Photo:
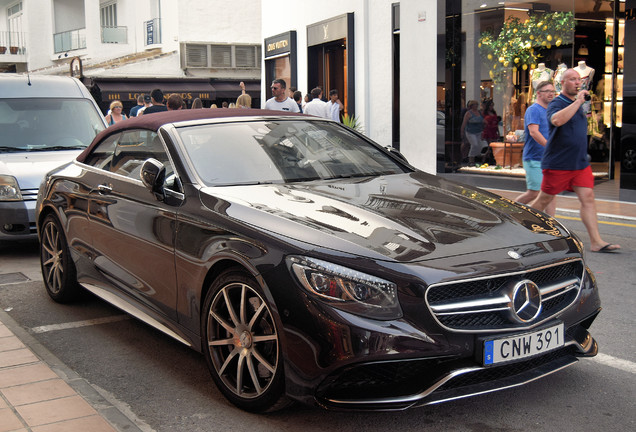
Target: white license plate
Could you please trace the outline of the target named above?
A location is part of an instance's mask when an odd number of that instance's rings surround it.
[[[564,345],[564,325],[562,323],[552,327],[533,332],[499,339],[489,340],[484,342],[484,350],[483,365],[489,365],[519,360],[554,350]]]

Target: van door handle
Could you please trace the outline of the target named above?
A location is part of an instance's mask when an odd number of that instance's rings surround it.
[[[97,189],[100,194],[110,194],[112,191],[112,187],[109,185],[102,184],[97,186]]]

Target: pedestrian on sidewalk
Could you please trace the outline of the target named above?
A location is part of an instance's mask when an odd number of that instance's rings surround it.
[[[538,197],[541,186],[542,179],[541,162],[549,133],[549,125],[547,117],[547,108],[549,104],[555,97],[555,89],[552,83],[548,81],[542,81],[536,86],[537,100],[526,111],[524,116],[525,140],[523,151],[523,167],[525,171],[527,190],[516,198],[516,201],[527,205]],[[545,208],[545,212],[551,216],[555,216],[556,204],[556,200],[552,200]]]
[[[607,242],[602,239],[599,232],[594,192],[594,177],[587,156],[587,118],[581,107],[589,93],[586,89],[579,90],[581,86],[581,77],[575,69],[569,69],[562,75],[562,93],[548,105],[547,116],[549,123],[549,136],[542,161],[543,179],[539,195],[530,205],[542,212],[554,200],[556,195],[565,190],[575,191],[581,206],[580,211],[581,219],[587,230],[591,241],[590,249],[594,252],[614,252],[620,249],[620,245]]]
[[[299,108],[295,101],[287,96],[286,91],[286,82],[282,79],[276,79],[272,81],[271,88],[272,95],[273,97],[267,100],[265,105],[265,109],[293,112],[299,112]]]

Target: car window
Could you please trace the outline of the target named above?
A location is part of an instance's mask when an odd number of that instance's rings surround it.
[[[111,163],[118,139],[121,137],[121,134],[116,134],[108,137],[96,146],[94,148],[92,152],[85,158],[84,163],[110,172]]]
[[[85,148],[105,126],[96,107],[87,99],[31,98],[21,99],[0,99],[0,151],[46,151],[80,149]]]
[[[172,165],[161,140],[156,132],[147,130],[130,130],[122,133],[116,144],[110,170],[115,173],[129,177],[140,181],[140,174],[141,166],[146,159],[153,158],[163,163],[166,168],[166,175],[168,176],[173,172]]]
[[[178,132],[191,162],[203,182],[209,186],[281,182],[293,182],[313,180],[404,173],[407,169],[375,145],[340,126],[326,122],[299,120],[280,120],[201,125],[179,128]]]

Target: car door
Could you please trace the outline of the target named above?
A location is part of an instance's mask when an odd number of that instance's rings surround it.
[[[95,183],[90,195],[89,209],[95,267],[102,276],[102,283],[124,291],[138,302],[156,312],[175,318],[176,296],[176,278],[174,252],[174,229],[178,204],[161,202],[140,180],[140,167],[145,160],[152,157],[164,163],[169,173],[173,171],[163,144],[156,133],[148,130],[127,130],[116,140],[114,151],[108,167],[102,171],[102,177]]]

